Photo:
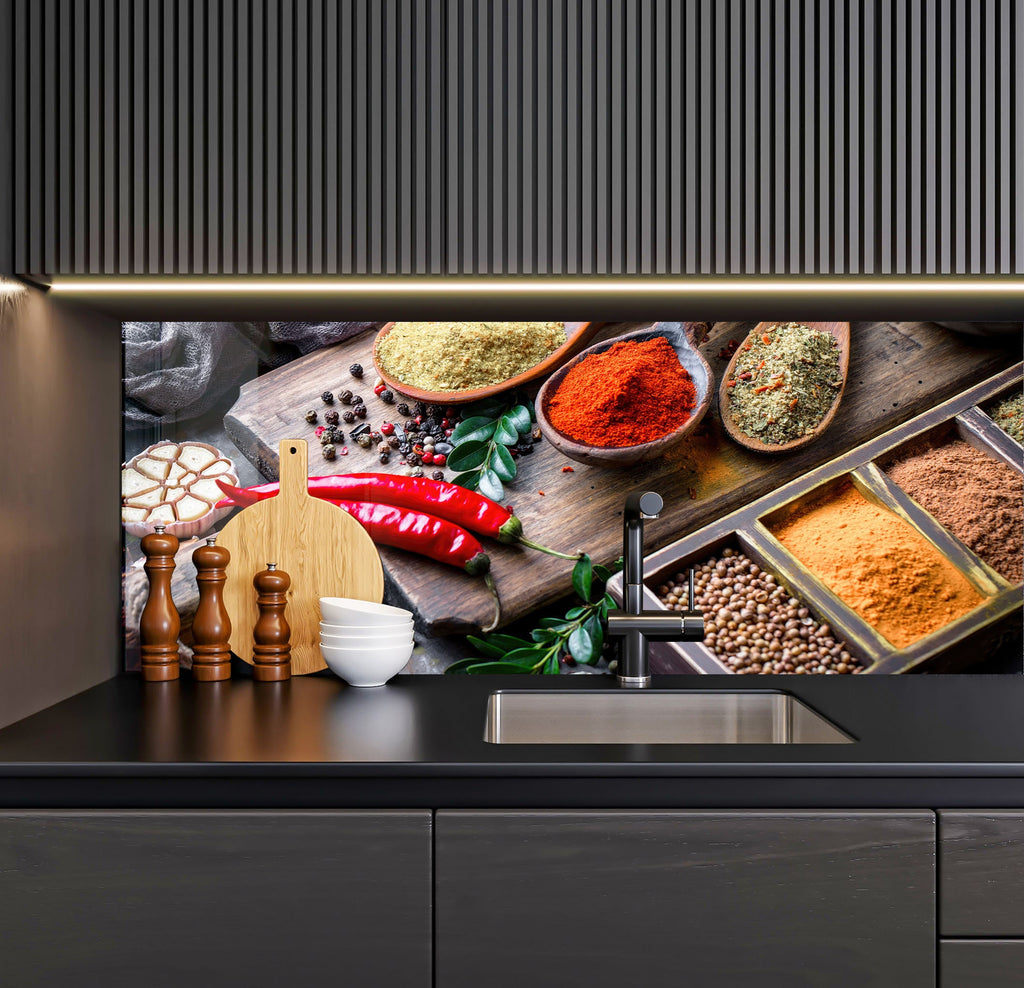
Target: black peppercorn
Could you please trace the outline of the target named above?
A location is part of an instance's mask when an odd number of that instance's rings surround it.
[[[364,404],[362,396],[355,394],[352,395],[351,403],[353,406],[357,405]]]
[[[353,392],[347,389],[339,393],[338,398],[343,405],[350,405],[353,401]]]
[[[410,419],[404,423],[404,430],[408,433],[416,432],[417,424],[414,420]]]
[[[412,447],[411,443],[407,441],[402,441],[398,448],[400,453],[404,455],[408,454],[412,451]]]
[[[305,421],[311,424],[315,424],[318,418],[316,410],[309,409],[304,415]]]
[[[425,432],[431,432],[437,428],[439,424],[433,417],[427,417],[422,424]]]
[[[410,409],[408,404],[404,402],[401,402],[396,405],[396,410],[399,415],[406,416],[410,416]]]
[[[365,419],[367,415],[367,410],[365,405],[360,404],[353,407],[354,412],[357,418]]]
[[[426,405],[422,402],[417,402],[413,407],[413,414],[419,416],[425,416],[427,413],[427,409]]]
[[[353,363],[349,369],[349,373],[354,377],[358,379],[362,378],[364,373],[363,368],[359,363]]]
[[[432,479],[438,481],[442,481],[446,478],[443,470],[435,470],[432,474]]]
[[[342,418],[346,423],[350,424],[354,422],[356,417],[353,411],[347,410],[343,413]]]
[[[327,444],[322,447],[322,453],[325,460],[334,460],[336,456],[336,447],[332,444]]]
[[[422,462],[421,457],[415,453],[410,453],[407,457],[407,461],[410,466],[419,466]]]
[[[392,435],[387,440],[389,446],[393,449],[399,449],[401,445],[401,441],[398,436]]]
[[[333,426],[338,424],[340,416],[337,410],[332,409],[324,412],[324,419],[326,423]]]
[[[394,393],[390,389],[386,389],[381,392],[379,396],[381,400],[388,404],[393,404],[395,400]]]
[[[381,464],[387,464],[390,459],[390,451],[385,452],[380,452],[378,459]]]
[[[324,391],[321,395],[321,399],[325,404],[332,405],[334,402],[334,396],[332,392],[328,391]]]
[[[369,434],[372,442],[375,444],[381,443],[383,439],[382,433],[377,430],[371,430]]]

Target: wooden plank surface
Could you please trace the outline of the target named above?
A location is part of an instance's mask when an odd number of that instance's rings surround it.
[[[626,470],[591,467],[567,460],[544,442],[519,462],[520,472],[506,495],[531,539],[565,551],[586,550],[599,562],[613,561],[621,552],[621,505],[627,492],[640,488],[657,490],[666,502],[661,517],[645,524],[646,551],[662,547],[1020,360],[1017,345],[996,347],[923,323],[851,323],[851,363],[845,396],[833,424],[821,440],[787,456],[765,456],[739,448],[725,434],[716,408],[709,412],[689,443],[669,458]],[[277,478],[277,444],[292,434],[315,441],[312,428],[301,417],[307,408],[324,409],[319,393],[348,387],[365,397],[372,425],[397,414],[372,394],[371,333],[305,356],[245,385],[224,423],[229,436],[266,477]],[[491,598],[480,582],[430,560],[396,550],[381,549],[385,569],[432,634],[466,632],[485,624],[491,617]],[[488,543],[494,575],[501,597],[506,624],[569,593],[569,563],[528,550]],[[350,454],[329,463],[311,451],[310,473],[316,475],[373,470],[403,471],[396,457],[384,468],[373,454],[349,442]],[[718,355],[730,339],[742,340],[754,323],[714,323],[701,350],[718,378],[729,361]],[[363,382],[353,382],[346,369],[355,361],[368,369]],[[636,323],[604,327],[601,339],[639,327]]]
[[[1024,968],[1024,940],[953,940],[940,940],[939,962],[940,984],[945,988],[1021,988]]]

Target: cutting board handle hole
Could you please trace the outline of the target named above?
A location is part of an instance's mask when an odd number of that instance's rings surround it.
[[[297,449],[295,447],[291,447],[289,452],[293,455],[297,453]]]

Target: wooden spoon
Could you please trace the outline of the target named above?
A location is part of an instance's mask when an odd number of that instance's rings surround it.
[[[659,458],[680,444],[698,425],[710,405],[714,389],[713,373],[697,347],[697,331],[706,329],[706,323],[660,323],[606,340],[587,348],[549,377],[538,394],[535,406],[538,424],[546,439],[562,454],[572,459],[594,466],[622,468]],[[652,441],[625,447],[599,447],[570,438],[552,425],[548,415],[549,401],[571,368],[591,354],[603,352],[616,343],[626,340],[644,341],[663,336],[672,346],[694,383],[696,391],[696,404],[686,421],[673,431]]]
[[[757,324],[734,354],[722,378],[719,391],[719,409],[723,425],[730,437],[740,445],[756,452],[775,454],[796,450],[812,442],[828,428],[838,410],[845,388],[848,371],[850,351],[850,322],[809,322],[800,324],[816,330],[827,332],[836,339],[839,349],[839,371],[842,384],[831,406],[812,432],[783,444],[767,444],[741,431],[731,416],[728,382],[734,379],[734,370],[744,344],[750,339],[781,325],[776,322],[763,322]]]
[[[469,403],[526,384],[553,371],[585,347],[603,324],[599,322],[565,322],[566,342],[539,363],[508,380],[477,389],[451,392],[425,390],[399,381],[382,369],[377,357],[377,349],[379,344],[396,324],[392,322],[384,325],[378,333],[373,343],[373,360],[378,374],[389,388],[417,401],[441,405],[453,405]]]

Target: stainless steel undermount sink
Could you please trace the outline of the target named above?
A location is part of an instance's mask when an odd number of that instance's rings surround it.
[[[579,692],[570,691],[500,690],[489,695],[484,739],[491,743],[520,744],[819,744],[852,743],[854,739],[795,697],[779,691],[633,691],[620,689]]]

